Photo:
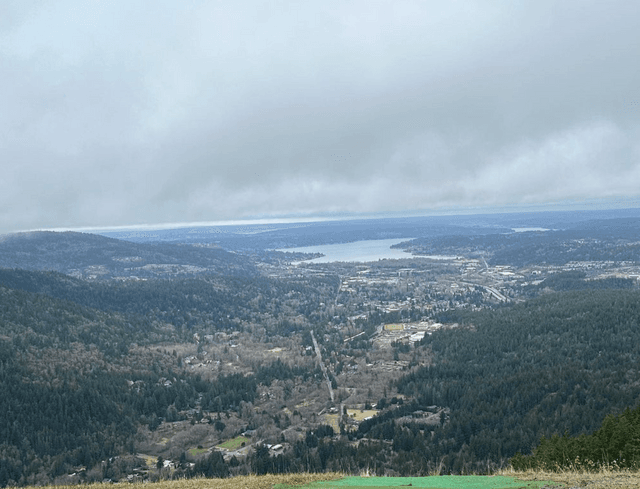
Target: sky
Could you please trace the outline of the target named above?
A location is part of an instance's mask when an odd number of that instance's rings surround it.
[[[0,13],[0,234],[29,229],[147,225],[166,223],[353,215],[435,213],[456,209],[552,207],[558,203],[640,206],[640,2],[624,0],[503,1],[313,0],[303,1],[1,0]]]

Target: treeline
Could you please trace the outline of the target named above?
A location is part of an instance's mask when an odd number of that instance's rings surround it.
[[[517,453],[510,461],[515,470],[540,469],[550,471],[572,469],[592,471],[605,469],[637,469],[640,464],[640,406],[632,410],[628,408],[618,416],[611,414],[605,418],[600,428],[591,435],[583,434],[576,437],[569,436],[566,432],[563,436],[556,434],[550,437],[543,437],[531,455],[527,456]]]

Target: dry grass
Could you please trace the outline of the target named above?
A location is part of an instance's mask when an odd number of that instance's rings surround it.
[[[324,416],[323,414],[324,423],[332,427],[336,433],[340,433],[340,428],[339,424],[340,416],[337,414],[325,414]]]
[[[503,471],[500,475],[510,476],[525,480],[548,480],[564,484],[566,488],[587,489],[640,489],[640,472],[619,469],[615,470],[603,469],[598,472],[574,471],[549,472],[535,471],[518,472],[510,470]]]
[[[387,331],[404,331],[404,324],[390,323],[392,324],[385,324],[384,326],[384,330]]]
[[[150,455],[143,454],[139,454],[139,456],[143,458],[145,461],[147,466],[150,467],[155,467],[157,461],[157,457],[154,457]]]
[[[303,485],[318,481],[333,480],[343,477],[343,475],[334,473],[324,474],[302,474],[270,475],[258,476],[254,475],[240,476],[224,479],[208,479],[202,478],[166,481],[144,484],[144,488],[155,489],[273,489],[276,484],[285,484],[294,487]],[[143,487],[140,485],[123,482],[114,484],[101,483],[89,485],[55,486],[55,489],[129,489],[136,486]]]

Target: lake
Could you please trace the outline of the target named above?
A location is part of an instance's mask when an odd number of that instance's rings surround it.
[[[347,243],[321,245],[281,249],[277,251],[290,252],[315,253],[321,253],[325,256],[311,260],[305,260],[304,263],[356,262],[368,262],[377,261],[383,259],[393,259],[414,258],[414,256],[399,249],[391,249],[390,247],[395,244],[410,240],[411,238],[396,239],[367,240]]]

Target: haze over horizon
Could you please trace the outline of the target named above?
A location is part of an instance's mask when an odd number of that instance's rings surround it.
[[[259,219],[440,213],[466,209],[532,209],[568,206],[640,207],[640,62],[639,2],[523,1],[510,3],[393,1],[389,2],[149,2],[63,0],[53,3],[26,0],[0,2],[0,152],[3,174],[0,180],[0,234],[29,229],[108,227]]]

